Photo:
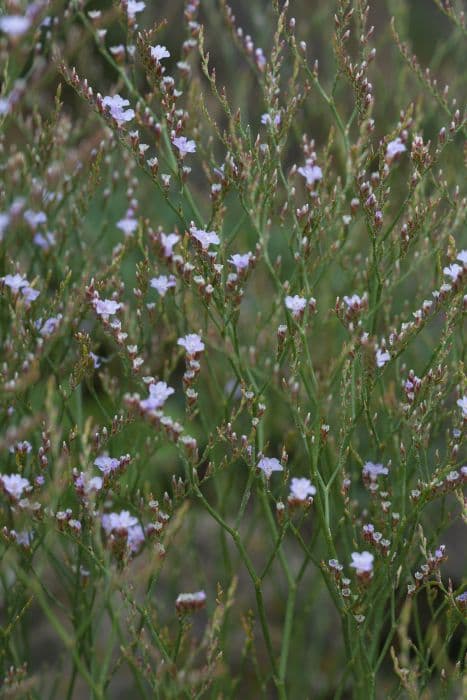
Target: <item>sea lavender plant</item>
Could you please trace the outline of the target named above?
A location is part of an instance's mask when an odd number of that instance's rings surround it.
[[[225,0],[73,2],[15,0],[0,7],[0,329],[2,358],[0,386],[1,676],[4,697],[105,699],[127,695],[144,698],[445,698],[461,697],[466,646],[465,533],[467,468],[462,450],[467,417],[463,324],[467,303],[466,201],[462,172],[465,16],[458,1],[292,0],[228,4]]]

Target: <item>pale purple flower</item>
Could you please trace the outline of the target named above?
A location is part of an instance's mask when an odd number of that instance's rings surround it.
[[[24,491],[30,487],[30,482],[19,474],[14,474],[10,475],[0,475],[0,481],[3,485],[3,489],[15,500],[19,500],[22,496]]]
[[[175,391],[172,387],[168,386],[166,382],[159,381],[159,382],[149,385],[149,398],[140,401],[140,407],[144,410],[156,410],[162,407],[166,401]]]
[[[310,160],[306,160],[306,166],[298,168],[298,173],[304,177],[307,185],[312,186],[316,182],[322,179],[323,176],[321,168],[313,163],[314,162]]]
[[[3,115],[7,115],[10,111],[12,107],[12,102],[10,96],[6,96],[8,97],[0,98],[0,115],[5,116]]]
[[[51,317],[45,321],[43,325],[40,327],[39,332],[43,337],[48,337],[56,331],[59,326],[63,315],[59,314],[55,317]]]
[[[279,460],[275,458],[262,457],[259,461],[257,467],[263,471],[267,478],[270,478],[273,472],[283,471],[283,467]]]
[[[143,11],[146,6],[145,2],[136,0],[128,0],[127,5],[127,13],[129,18],[134,20],[135,15]]]
[[[264,113],[261,117],[261,122],[263,125],[267,125],[274,124],[277,128],[281,123],[281,116],[279,112],[277,113],[272,115],[268,113]]]
[[[24,286],[21,290],[26,302],[28,303],[32,302],[36,300],[40,294],[40,292],[36,290],[29,286]]]
[[[467,266],[467,250],[464,249],[457,254],[457,260],[458,260],[463,263],[464,266]],[[0,227],[1,229],[1,225]]]
[[[132,236],[138,227],[138,223],[137,219],[130,215],[128,211],[126,216],[118,221],[116,225],[127,237]]]
[[[31,21],[28,17],[19,15],[5,15],[0,18],[0,30],[12,37],[19,37],[28,31],[31,25]]]
[[[4,234],[10,222],[10,215],[6,213],[2,212],[0,212],[0,241],[2,241],[4,236]]]
[[[34,533],[35,532],[31,531],[24,530],[20,532],[11,531],[15,533],[14,535],[16,543],[24,547],[29,547],[34,539]]]
[[[89,354],[93,362],[94,368],[97,369],[101,366],[102,362],[102,358],[96,354],[91,351],[90,352]]]
[[[26,278],[18,273],[12,275],[9,274],[2,278],[0,278],[4,283],[4,284],[10,288],[13,294],[18,294],[21,289],[29,286],[29,284]]]
[[[393,161],[396,156],[406,151],[406,147],[403,143],[400,137],[399,137],[392,141],[387,144],[386,154],[386,158],[389,163]]]
[[[200,243],[203,250],[207,250],[211,244],[216,245],[220,243],[219,236],[213,231],[206,231],[202,229],[198,229],[193,226],[190,229],[190,235],[194,238]]]
[[[467,420],[467,395],[464,395],[462,398],[458,399],[456,403],[461,409],[463,414],[463,418]]]
[[[164,59],[170,57],[170,53],[165,46],[157,44],[159,45],[149,47],[151,56],[155,61],[159,62]]]
[[[355,552],[351,553],[352,561],[349,567],[355,568],[357,574],[366,573],[371,573],[373,569],[374,554],[365,551],[361,553]]]
[[[56,242],[54,234],[50,232],[46,232],[44,236],[42,233],[35,233],[33,239],[34,243],[44,250],[47,251],[56,244]]]
[[[14,446],[11,446],[9,450],[11,454],[18,453],[22,453],[27,454],[31,453],[32,449],[32,446],[30,442],[26,440],[25,440],[17,442]]]
[[[172,140],[173,145],[179,150],[180,157],[184,158],[187,154],[196,152],[196,144],[194,140],[189,140],[183,136],[178,137],[174,137]]]
[[[253,257],[251,252],[243,254],[237,254],[239,253],[234,254],[229,258],[229,262],[237,269],[237,274],[249,267],[252,257]]]
[[[354,293],[351,297],[347,296],[344,296],[343,299],[346,304],[348,308],[355,309],[359,308],[361,305],[363,300],[362,299],[359,295],[355,294]]]
[[[180,238],[179,234],[173,233],[166,234],[161,232],[160,237],[160,241],[163,248],[164,253],[165,257],[170,258],[173,254],[173,249],[175,245],[179,242]]]
[[[193,356],[201,352],[205,349],[205,345],[201,338],[198,334],[187,334],[187,335],[178,339],[177,344],[182,347],[184,347],[188,356]]]
[[[103,101],[103,105],[109,108],[110,114],[119,124],[130,121],[135,117],[135,113],[133,109],[125,109],[130,104],[128,99],[123,99],[120,95],[116,94],[117,95],[104,97]]]
[[[386,363],[390,361],[391,358],[389,353],[385,350],[382,350],[378,348],[376,351],[376,363],[378,368],[382,368]]]
[[[291,312],[294,318],[298,318],[304,311],[306,307],[307,300],[297,295],[292,296],[286,296],[285,301],[285,305],[287,309]]]
[[[132,527],[128,528],[127,540],[127,544],[131,552],[134,554],[138,552],[144,542],[145,538],[144,532],[142,526],[138,523]]]
[[[363,466],[362,473],[364,478],[369,477],[372,481],[376,481],[379,476],[384,476],[388,475],[389,471],[387,467],[380,463],[374,463],[369,461]]]
[[[98,299],[94,301],[95,312],[99,315],[106,317],[116,314],[118,310],[122,307],[122,304],[114,300],[108,299]]]
[[[120,460],[116,458],[112,458],[107,455],[101,455],[95,459],[94,464],[105,476],[112,473],[119,469],[120,465]]]
[[[79,493],[87,496],[92,493],[96,493],[102,489],[103,485],[103,481],[102,477],[98,476],[93,477],[83,472],[81,472],[74,480],[75,487]]]
[[[264,71],[266,64],[266,58],[262,49],[263,48],[257,48],[255,51],[255,58],[257,66],[260,71]]]
[[[172,275],[167,276],[162,274],[161,276],[150,279],[150,286],[158,292],[160,296],[164,297],[169,289],[176,286],[176,278]]]
[[[24,220],[28,223],[30,227],[34,229],[43,224],[47,223],[47,215],[42,211],[37,212],[29,209],[23,213]]]
[[[127,511],[122,510],[120,513],[114,513],[104,514],[101,519],[102,526],[107,534],[116,531],[128,530],[138,524],[138,520]]]
[[[297,478],[293,477],[291,481],[290,488],[290,494],[289,498],[300,501],[305,501],[309,499],[316,494],[316,487],[312,485],[308,478]]]
[[[443,273],[451,278],[454,284],[456,282],[463,272],[463,267],[455,263],[443,268]]]

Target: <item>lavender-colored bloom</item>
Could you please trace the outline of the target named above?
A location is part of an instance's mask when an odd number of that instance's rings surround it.
[[[461,409],[463,414],[463,418],[467,420],[467,395],[464,395],[462,398],[458,399],[456,403]]]
[[[239,253],[234,254],[229,258],[229,262],[237,269],[237,272],[240,272],[248,268],[250,264],[252,256],[251,252],[243,254],[237,254]]]
[[[99,299],[94,302],[94,306],[97,314],[106,317],[116,314],[118,310],[122,307],[122,304],[114,300],[106,299]]]
[[[29,286],[24,286],[21,290],[26,302],[28,303],[32,302],[36,300],[40,294],[41,293],[37,290],[36,290]]]
[[[160,296],[164,297],[169,289],[176,286],[176,280],[173,275],[167,276],[162,274],[161,276],[150,279],[150,286],[158,292]]]
[[[11,446],[9,450],[11,454],[18,453],[22,453],[27,454],[31,453],[32,449],[32,446],[30,442],[26,440],[25,440],[17,442],[14,446]]]
[[[130,19],[134,19],[136,14],[142,12],[146,6],[145,2],[136,0],[128,0],[127,5],[127,14]]]
[[[187,154],[196,152],[196,143],[192,140],[188,140],[186,137],[182,136],[180,137],[174,137],[172,140],[173,145],[179,150],[180,157],[184,158]]]
[[[380,463],[374,463],[369,461],[365,463],[365,464],[362,470],[363,477],[369,477],[372,481],[376,481],[379,476],[384,476],[388,475],[389,471],[387,467]]]
[[[132,236],[138,227],[138,221],[127,213],[127,216],[118,221],[116,225],[127,237]]]
[[[23,213],[23,217],[30,227],[34,229],[43,224],[47,223],[47,215],[42,211],[37,212],[29,209]]]
[[[204,342],[203,342],[198,334],[187,334],[187,335],[178,339],[177,344],[182,347],[184,347],[188,356],[193,356],[203,351],[205,348]]]
[[[24,491],[30,487],[30,482],[19,474],[14,474],[10,475],[0,475],[0,481],[2,485],[4,490],[15,500],[19,500],[22,496]]]
[[[138,520],[127,511],[122,511],[119,513],[114,513],[104,514],[101,519],[102,526],[106,533],[109,534],[115,531],[128,530],[138,524]]]
[[[2,241],[4,236],[4,234],[10,222],[10,215],[4,212],[0,212],[0,241]],[[1,115],[1,110],[0,113]]]
[[[367,551],[361,552],[363,553],[354,552],[351,554],[352,558],[351,567],[356,569],[357,574],[366,573],[372,573],[373,567],[374,555]]]
[[[203,250],[207,250],[211,244],[216,245],[220,243],[219,236],[213,231],[206,231],[192,226],[190,229],[190,235],[194,238],[200,243]]]
[[[166,401],[175,391],[172,387],[168,386],[166,382],[159,381],[159,382],[149,385],[149,398],[140,401],[140,407],[144,410],[156,410],[162,407]]]
[[[312,485],[308,478],[292,478],[290,486],[290,494],[289,498],[292,498],[293,500],[304,501],[308,500],[316,494],[316,487]]]
[[[151,56],[155,61],[159,62],[164,59],[172,56],[165,46],[157,44],[159,45],[149,47]]]
[[[163,248],[164,253],[165,257],[170,258],[173,254],[173,249],[175,245],[179,242],[180,238],[179,234],[173,233],[166,234],[161,232],[160,237],[160,241]]]
[[[128,529],[127,542],[128,547],[133,554],[137,553],[140,549],[143,543],[144,543],[145,537],[143,529],[139,523]]]
[[[31,25],[31,21],[28,17],[19,15],[5,15],[0,18],[0,30],[6,34],[14,38],[22,35],[28,31]]]
[[[78,477],[75,478],[75,488],[79,491],[88,496],[90,493],[97,492],[101,490],[103,486],[103,481],[102,477],[98,476],[91,477],[83,472],[81,472]]]
[[[93,362],[94,368],[97,369],[101,366],[102,362],[102,358],[91,351],[89,354]]]
[[[458,260],[463,263],[464,266],[467,266],[467,250],[464,249],[457,254],[457,260]],[[0,227],[1,229],[1,225]]]
[[[451,278],[454,283],[456,282],[463,272],[463,267],[455,263],[443,268],[443,273]]]
[[[44,236],[42,233],[35,233],[33,239],[34,243],[44,250],[47,251],[56,244],[56,242],[54,234],[50,232],[46,232]]]
[[[281,123],[281,117],[280,113],[277,113],[272,115],[268,113],[264,113],[261,117],[261,122],[263,125],[267,125],[274,124],[277,128]]]
[[[13,275],[9,274],[2,278],[0,278],[6,286],[10,288],[13,294],[17,294],[23,288],[27,287],[29,283],[25,277],[17,273]]]
[[[14,535],[16,543],[24,547],[29,547],[34,539],[34,533],[35,532],[31,531],[24,530],[20,532],[15,532],[15,535]]]
[[[403,143],[400,137],[399,137],[392,141],[387,144],[386,154],[386,158],[389,163],[393,161],[396,156],[406,151],[406,147]]]
[[[270,478],[273,472],[283,471],[283,467],[279,460],[275,458],[262,457],[259,461],[257,466],[264,472],[267,478]]]
[[[302,314],[306,307],[307,300],[297,295],[292,296],[286,296],[285,301],[285,305],[287,309],[291,312],[294,318],[298,318]]]
[[[355,294],[354,293],[351,297],[347,296],[344,296],[343,299],[346,304],[348,308],[356,308],[360,307],[362,303],[362,299],[359,295]]]
[[[311,160],[307,160],[305,167],[298,167],[298,173],[304,177],[307,185],[312,186],[316,182],[322,179],[323,176],[321,168],[313,163]]]
[[[385,350],[382,350],[378,348],[376,351],[376,363],[378,368],[382,368],[386,363],[390,361],[391,358],[389,353]]]
[[[110,114],[119,124],[130,121],[135,117],[135,113],[133,109],[125,109],[130,104],[129,100],[123,99],[120,95],[116,94],[117,95],[104,97],[103,101],[103,105],[109,109]]]
[[[117,470],[120,466],[120,460],[116,458],[112,458],[107,455],[101,455],[95,459],[94,464],[105,476]]]
[[[44,324],[40,327],[39,332],[41,336],[46,337],[50,336],[56,331],[59,326],[63,315],[59,314],[55,317],[51,317],[44,322]]]

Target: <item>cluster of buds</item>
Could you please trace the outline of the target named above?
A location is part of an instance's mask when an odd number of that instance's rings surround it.
[[[362,469],[362,477],[365,487],[372,493],[376,493],[379,488],[378,481],[379,477],[383,477],[388,475],[391,463],[389,462],[387,467],[380,463],[366,462]]]
[[[205,607],[206,601],[206,595],[204,591],[200,591],[193,593],[179,593],[175,602],[176,611],[181,615],[192,613]]]
[[[427,581],[432,574],[437,573],[442,562],[446,560],[447,556],[445,553],[445,545],[441,545],[437,550],[436,548],[434,555],[429,555],[425,564],[421,565],[419,570],[414,573],[415,584],[409,584],[408,589],[408,594],[413,595],[420,586]]]
[[[58,511],[55,516],[59,530],[64,531],[71,531],[74,535],[79,536],[81,532],[82,528],[81,522],[73,517],[73,511],[68,507],[65,511]]]
[[[411,149],[411,157],[413,161],[418,167],[421,170],[426,170],[432,163],[432,159],[430,152],[431,141],[429,141],[425,144],[422,135],[418,135],[413,138]]]
[[[422,385],[422,380],[416,376],[413,370],[410,370],[407,380],[403,383],[403,387],[408,403],[411,404],[415,401],[416,396],[420,389]]]
[[[360,172],[357,178],[358,188],[361,203],[366,214],[369,220],[371,220],[375,229],[381,229],[383,222],[383,218],[382,209],[383,203],[379,202],[374,190],[379,184],[379,174],[369,180],[365,180],[365,172]]]
[[[338,584],[342,576],[343,566],[337,559],[330,559],[328,562],[327,567],[330,572],[333,576],[336,582]]]
[[[361,296],[355,294],[348,296],[344,296],[342,303],[338,296],[336,300],[335,309],[336,314],[344,324],[348,326],[351,331],[354,327],[354,322],[358,319],[362,312],[368,309],[368,295],[366,292]]]
[[[390,540],[383,538],[382,532],[375,531],[374,525],[370,523],[364,525],[362,529],[363,539],[367,542],[371,544],[379,550],[385,556],[389,554]]]
[[[14,529],[9,530],[6,526],[3,527],[1,532],[2,536],[6,542],[11,544],[15,544],[19,546],[23,549],[27,551],[31,550],[31,544],[34,537],[33,531],[25,531],[18,532]]]

